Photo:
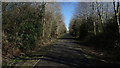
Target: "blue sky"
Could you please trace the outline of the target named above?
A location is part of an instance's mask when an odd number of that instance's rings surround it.
[[[75,8],[77,4],[77,2],[64,2],[60,4],[61,8],[61,12],[63,16],[64,20],[67,30],[68,30],[70,22],[75,11]]]

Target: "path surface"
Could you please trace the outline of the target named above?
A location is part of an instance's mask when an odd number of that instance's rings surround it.
[[[81,52],[83,51],[79,51],[75,49],[79,46],[73,42],[77,41],[72,39],[74,38],[68,34],[67,33],[64,37],[63,35],[63,38],[59,38],[57,42],[58,43],[53,44],[53,46],[49,51],[45,57],[47,57],[41,60],[42,59],[40,59],[35,66],[35,67],[38,66],[38,67],[41,66],[55,66],[60,67],[58,66],[62,67],[60,66],[65,67],[72,67],[72,68],[80,66],[78,67],[92,67],[92,66],[88,61],[84,55],[85,54]]]
[[[98,61],[97,59],[93,59],[94,64],[93,62],[92,64],[90,61],[90,59],[86,58],[86,54],[82,51],[81,52],[81,48],[79,44],[78,44],[74,42],[77,42],[73,37],[68,34],[67,34],[65,35],[61,38],[58,39],[57,43],[55,43],[51,46],[53,47],[49,49],[46,55],[42,56],[45,58],[39,59],[39,60],[34,66],[34,68],[39,67],[37,68],[44,66],[42,67],[46,67],[51,66],[56,68],[60,67],[65,68],[63,67],[67,68],[66,67],[70,68],[74,68],[79,67],[84,68],[88,67],[86,68],[96,68],[95,66],[97,65],[95,64],[97,62],[98,65],[101,65],[106,63],[102,61]]]

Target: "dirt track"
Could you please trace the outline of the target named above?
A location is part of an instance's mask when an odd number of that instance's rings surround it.
[[[46,57],[41,60],[40,58],[39,62],[35,65],[35,67],[38,66],[62,66],[65,67],[63,66],[67,67],[65,66],[72,67],[79,67],[77,66],[82,67],[92,67],[92,66],[88,61],[84,55],[84,53],[82,51],[75,49],[79,47],[78,44],[73,43],[77,41],[73,39],[73,37],[68,34],[67,34],[65,35],[61,38],[58,39],[57,43],[53,44],[52,48],[48,50],[50,51],[46,54],[47,55],[43,57]]]

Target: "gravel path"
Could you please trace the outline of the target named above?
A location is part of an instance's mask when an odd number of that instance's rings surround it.
[[[70,68],[83,67],[81,68],[85,67],[89,67],[94,68],[89,62],[82,51],[76,49],[79,45],[73,42],[77,41],[73,39],[73,37],[68,34],[67,34],[65,35],[61,38],[58,39],[57,43],[53,44],[52,48],[49,49],[48,52],[44,57],[45,58],[40,59],[35,65],[34,68],[39,67],[46,67],[51,66],[49,67],[53,66],[51,67],[58,67],[56,68],[60,67],[65,68],[63,67],[67,68],[66,67]]]

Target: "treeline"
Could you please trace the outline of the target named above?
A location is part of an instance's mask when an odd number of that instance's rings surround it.
[[[59,3],[54,3],[40,2],[34,3],[26,2],[28,3],[20,2],[3,2],[2,5],[2,45],[3,59],[6,57],[10,57],[11,58],[17,56],[18,56],[22,53],[26,54],[33,50],[35,47],[42,46],[45,42],[47,43],[51,40],[56,38],[60,35],[66,32],[65,24],[64,24],[62,16],[60,12],[60,10]]]
[[[88,3],[84,2],[80,2],[79,4],[78,2],[78,8],[77,6],[76,11],[72,20],[71,21],[69,29],[71,35],[72,35],[80,40],[84,41],[89,45],[95,45],[93,46],[97,48],[95,49],[102,49],[106,50],[110,53],[115,53],[113,54],[117,53],[116,55],[120,54],[120,21],[119,23],[120,19],[120,7],[119,2],[86,2]]]

